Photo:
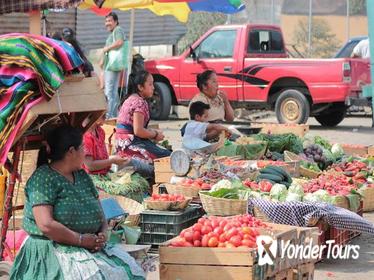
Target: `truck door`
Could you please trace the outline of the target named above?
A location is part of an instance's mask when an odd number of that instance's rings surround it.
[[[242,85],[243,92],[238,94],[244,101],[266,101],[268,89],[269,84],[272,79],[271,75],[268,70],[270,66],[276,64],[279,58],[286,58],[287,56],[284,46],[282,35],[280,30],[264,29],[250,29],[247,36],[247,41],[246,54],[244,59],[243,80],[243,87]]]
[[[208,69],[214,70],[217,72],[220,89],[226,92],[227,95],[230,100],[237,100],[237,86],[240,85],[240,81],[235,77],[235,73],[237,73],[236,51],[235,45],[239,43],[239,37],[236,29],[227,29],[223,30],[217,30],[208,35],[194,50],[196,57],[194,60],[191,55],[185,58],[181,65],[180,78],[180,92],[183,100],[191,100],[199,91],[196,85],[196,75]]]

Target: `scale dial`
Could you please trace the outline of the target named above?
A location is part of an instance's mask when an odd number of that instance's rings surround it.
[[[170,157],[170,162],[171,168],[175,173],[178,176],[185,176],[189,172],[190,168],[191,159],[190,158],[186,151],[182,150],[177,150],[173,152],[172,153]]]

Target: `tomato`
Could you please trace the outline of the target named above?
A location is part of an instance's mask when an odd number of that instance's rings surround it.
[[[211,230],[213,230],[211,226],[206,226],[204,225],[201,230],[202,235],[203,234],[207,234],[211,232],[213,231]]]
[[[199,223],[203,225],[204,225],[204,224],[206,220],[206,218],[199,218],[198,223]]]
[[[236,246],[229,242],[227,242],[226,244],[225,242],[225,247],[228,248],[236,248]]]
[[[246,234],[251,234],[252,233],[252,229],[249,227],[242,227],[241,231]]]
[[[204,223],[205,226],[209,226],[212,227],[212,222],[210,220],[206,220]]]
[[[193,225],[192,229],[195,231],[200,231],[201,233],[202,225],[203,224],[197,223]]]
[[[213,228],[217,228],[219,225],[219,221],[215,219],[211,221],[211,225]]]
[[[206,235],[205,234],[202,238],[201,242],[201,246],[204,247],[208,247],[208,245],[209,237]]]
[[[218,234],[219,235],[220,235],[224,232],[222,227],[218,226],[219,227],[214,228],[213,232]]]
[[[185,232],[186,234],[187,229],[183,229],[180,233],[179,235],[180,237],[184,237]]]
[[[219,242],[218,241],[217,237],[211,237],[208,242],[208,247],[217,247]]]
[[[184,244],[185,240],[184,238],[180,237],[176,237],[171,243],[171,245],[175,247],[179,247],[184,246],[181,244]]]
[[[228,223],[227,220],[224,219],[220,221],[219,224],[220,227],[224,228],[227,224]]]
[[[183,243],[182,246],[185,247],[193,247],[193,244],[189,242],[188,243],[187,241]]]
[[[152,195],[152,199],[157,200],[160,198],[160,195],[156,193],[153,193]]]
[[[227,241],[226,236],[226,234],[224,233],[220,235],[219,238],[219,242],[222,242],[223,243]]]
[[[242,239],[239,235],[236,235],[232,236],[229,240],[229,242],[233,244],[236,247],[240,246],[242,243]]]
[[[219,242],[217,247],[221,248],[226,247],[226,244],[223,242]]]
[[[193,242],[194,247],[201,247],[201,241],[199,240],[194,240],[194,244]]]
[[[200,231],[194,231],[193,234],[193,239],[194,241],[199,240],[201,240],[201,235]]]
[[[249,240],[245,239],[241,241],[242,245],[252,248],[255,248],[257,246],[255,242],[251,240]]]
[[[228,240],[233,236],[237,235],[238,234],[238,230],[235,228],[231,228],[226,234],[226,239],[228,239]]]
[[[211,189],[211,185],[206,183],[203,183],[200,188],[203,190],[210,190]]]
[[[194,233],[191,231],[186,231],[184,234],[184,239],[185,237],[186,241],[191,242],[195,239],[193,239]]]

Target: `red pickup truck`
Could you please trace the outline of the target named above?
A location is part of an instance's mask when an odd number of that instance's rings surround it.
[[[334,126],[338,124],[344,119],[347,108],[352,105],[361,103],[361,86],[370,82],[369,60],[343,58],[335,59],[293,59],[288,57],[280,27],[269,25],[225,25],[215,27],[208,31],[180,56],[145,61],[145,68],[154,75],[155,83],[155,96],[151,103],[151,112],[154,119],[164,119],[168,117],[172,105],[187,105],[191,99],[198,91],[196,84],[196,75],[207,69],[212,69],[217,72],[220,88],[227,93],[229,99],[234,108],[259,108],[275,110],[277,118],[280,123],[306,123],[310,116],[315,117],[319,123],[325,126]]]

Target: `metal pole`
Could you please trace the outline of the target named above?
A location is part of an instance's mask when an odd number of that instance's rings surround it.
[[[309,55],[308,56],[310,57],[312,53],[312,0],[309,0],[309,11],[308,28],[308,51]]]
[[[132,57],[133,39],[134,33],[135,15],[135,9],[131,9],[130,25],[129,40],[128,59],[128,64],[126,74],[126,95],[128,94],[128,90],[129,76],[131,72],[132,61],[133,55]]]
[[[346,12],[346,28],[347,36],[346,40],[348,41],[350,37],[350,0],[346,0],[347,11]]]
[[[274,4],[274,0],[271,0],[271,24],[274,24],[274,11],[275,5]]]
[[[370,61],[371,81],[371,88],[372,96],[374,92],[373,81],[374,83],[374,63],[373,59],[374,49],[374,1],[370,0],[366,0],[367,6],[367,10],[368,30],[369,39],[370,55]],[[374,97],[373,95],[372,98],[372,112],[374,112]],[[372,126],[374,125],[374,113],[372,117],[373,121]]]

